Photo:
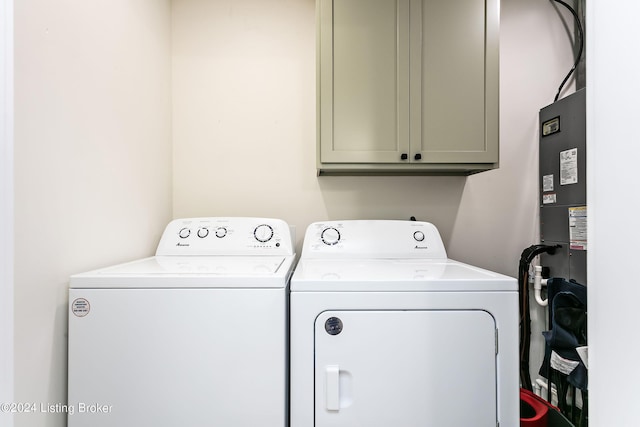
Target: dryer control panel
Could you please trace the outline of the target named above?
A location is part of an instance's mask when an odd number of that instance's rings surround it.
[[[437,228],[432,223],[415,221],[379,220],[347,220],[339,221],[315,222],[308,227],[305,235],[302,258],[397,258],[447,259],[446,251]]]
[[[169,255],[188,255],[192,256],[207,255],[294,255],[292,234],[289,226],[284,220],[265,218],[237,217],[207,217],[205,218],[187,218],[174,220],[167,225],[157,248],[156,255],[160,256]]]

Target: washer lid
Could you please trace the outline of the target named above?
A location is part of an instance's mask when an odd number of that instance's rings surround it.
[[[452,260],[378,259],[373,260],[355,259],[301,259],[291,280],[291,291],[387,291],[391,292],[414,291],[440,291],[444,292],[473,291],[517,291],[517,280],[504,275]]]
[[[71,276],[70,288],[284,288],[292,271],[294,256],[174,256],[156,256]]]

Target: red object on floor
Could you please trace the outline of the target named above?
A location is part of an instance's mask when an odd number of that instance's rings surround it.
[[[520,389],[520,410],[521,414],[520,423],[520,427],[548,427],[548,418],[549,404],[544,400],[530,391],[525,389]]]

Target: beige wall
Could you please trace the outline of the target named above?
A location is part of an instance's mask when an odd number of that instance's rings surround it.
[[[297,226],[300,241],[309,222],[330,219],[367,218],[407,219],[411,216],[437,224],[452,257],[514,275],[521,250],[537,241],[537,110],[551,102],[560,81],[572,63],[570,45],[560,19],[550,3],[521,0],[502,1],[501,94],[501,169],[467,177],[317,177],[315,169],[315,0],[246,0],[241,2],[198,0],[182,0],[172,2],[173,78],[174,212],[175,216],[255,215],[280,217]]]
[[[170,2],[116,0],[83,2],[65,1],[20,0],[15,3],[15,364],[15,402],[66,403],[67,297],[68,275],[88,269],[151,254],[164,226],[171,216],[170,73]],[[36,413],[16,415],[16,426],[65,426],[65,414],[56,415]]]
[[[464,177],[317,177],[315,167],[315,71],[315,1],[297,0],[227,2],[200,0],[173,1],[173,83],[174,197],[174,215],[179,216],[253,215],[281,217],[296,227],[299,241],[309,223],[330,218],[388,218],[407,219],[411,216],[436,222],[445,236],[449,236],[464,184]]]
[[[570,39],[562,19],[572,28],[572,17],[563,9],[557,9],[550,3],[525,0],[503,0],[501,7],[501,81],[500,169],[467,177],[317,177],[315,169],[315,0],[249,0],[241,1],[180,0],[172,2],[174,215],[178,217],[232,215],[281,217],[297,228],[298,249],[308,223],[329,219],[407,219],[411,216],[434,223],[439,228],[451,257],[516,277],[521,251],[538,241],[538,110],[552,102],[558,86],[573,63]],[[533,306],[532,375],[542,357],[544,311]]]

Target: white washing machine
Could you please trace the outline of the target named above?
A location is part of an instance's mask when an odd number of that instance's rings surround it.
[[[172,221],[166,228],[157,249],[156,256],[71,277],[69,294],[68,427],[172,427],[233,426],[237,427],[286,426],[288,419],[288,348],[287,344],[288,286],[295,259],[290,227],[281,220],[258,218],[193,218]]]
[[[448,259],[439,233],[431,223],[408,221],[331,221],[311,224],[306,231],[301,258],[291,280],[290,315],[291,376],[290,405],[291,427],[470,427],[519,427],[518,333],[518,300],[517,281],[513,278]]]

